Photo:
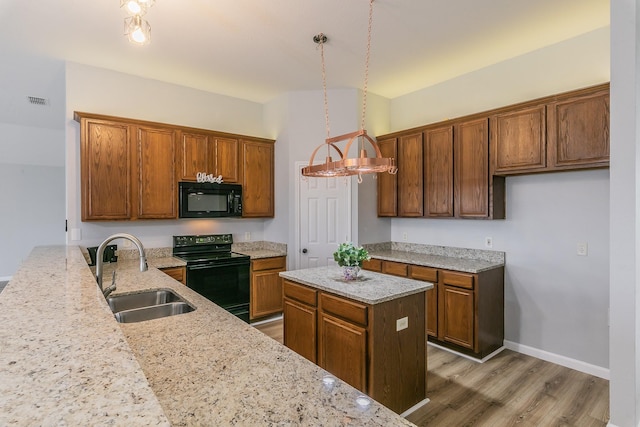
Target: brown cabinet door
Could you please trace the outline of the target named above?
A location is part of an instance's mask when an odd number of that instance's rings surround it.
[[[411,265],[410,268],[410,276],[412,279],[425,281],[433,283],[434,287],[426,291],[426,328],[427,334],[437,338],[438,326],[438,269],[423,266]]]
[[[458,124],[455,128],[454,135],[455,144],[454,149],[455,177],[454,181],[456,217],[465,218],[489,218],[489,152],[488,129],[488,119],[484,118]]]
[[[242,140],[243,185],[243,217],[274,217],[274,147],[273,143],[269,143],[247,140]]]
[[[441,287],[441,313],[439,339],[446,341],[474,350],[474,296],[473,291],[465,289],[445,285]]]
[[[377,177],[378,205],[378,216],[383,217],[393,217],[397,216],[397,174],[382,173],[378,173]],[[397,159],[397,141],[395,137],[390,139],[382,140],[377,142],[380,150],[383,157]]]
[[[241,168],[239,158],[240,154],[239,143],[238,139],[222,138],[215,138],[215,176],[222,176],[224,182],[235,183],[241,183]]]
[[[539,105],[512,111],[496,115],[491,120],[491,140],[493,168],[493,172],[497,174],[542,170],[546,167],[546,120],[545,105]]]
[[[130,173],[131,161],[131,132],[129,124],[93,119],[81,118],[81,154],[82,221],[91,220],[120,220],[131,219],[131,177]]]
[[[213,164],[213,153],[209,146],[210,136],[206,134],[202,133],[181,132],[180,136],[178,170],[178,180],[195,182],[197,178],[197,172],[203,172],[209,174],[213,174],[215,170]]]
[[[446,127],[430,130],[424,132],[424,178],[425,216],[432,217],[452,217],[454,214],[454,179],[453,126],[446,126]]]
[[[157,218],[177,218],[177,196],[175,176],[175,130],[171,129],[153,128],[140,126],[137,130],[136,152],[137,162],[137,171],[136,184],[138,193],[137,202],[137,217],[146,219]]]
[[[320,313],[319,324],[318,365],[329,372],[361,391],[366,392],[366,363],[367,334],[365,328],[341,320],[325,313]]]
[[[398,185],[398,217],[419,217],[423,216],[423,158],[422,133],[399,137],[398,145],[398,159],[397,163],[398,167],[397,179]]]
[[[252,319],[262,317],[273,314],[282,312],[283,308],[282,280],[278,273],[284,269],[278,270],[254,271],[251,276],[251,284],[250,315]]]
[[[317,309],[290,299],[285,299],[283,316],[284,320],[284,345],[306,358],[312,362],[316,363],[317,359],[316,355],[317,345],[316,337],[317,313]]]
[[[609,89],[575,96],[548,105],[547,111],[548,129],[548,158],[550,167],[558,169],[567,168],[608,166],[610,142],[609,137]]]

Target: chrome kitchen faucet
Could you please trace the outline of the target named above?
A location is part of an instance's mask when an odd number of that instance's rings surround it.
[[[148,267],[147,266],[145,251],[141,241],[136,237],[127,233],[117,233],[106,238],[98,247],[96,253],[96,280],[100,289],[105,297],[105,298],[116,289],[115,276],[115,271],[111,286],[104,290],[102,284],[103,266],[103,254],[108,243],[116,239],[120,238],[129,240],[135,244],[139,252],[140,258],[140,271],[146,271]]]

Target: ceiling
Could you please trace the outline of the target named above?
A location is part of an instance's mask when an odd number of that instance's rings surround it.
[[[76,62],[262,103],[266,102],[285,92],[321,89],[320,53],[311,38],[322,31],[330,38],[325,46],[328,87],[362,87],[369,2],[364,0],[158,0],[145,17],[152,26],[152,43],[143,47],[131,45],[123,34],[125,12],[119,8],[119,0],[0,0],[0,52],[29,54]],[[609,0],[375,0],[369,90],[381,96],[393,98],[590,31],[609,26]]]

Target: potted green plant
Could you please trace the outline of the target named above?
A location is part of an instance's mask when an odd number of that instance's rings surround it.
[[[339,266],[343,267],[344,277],[345,280],[355,280],[357,276],[363,261],[371,259],[367,251],[362,247],[357,247],[350,242],[339,244],[338,250],[333,254],[335,260]]]

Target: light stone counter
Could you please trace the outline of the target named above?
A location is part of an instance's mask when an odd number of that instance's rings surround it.
[[[429,282],[420,281],[373,272],[361,270],[356,280],[347,281],[342,278],[342,267],[318,267],[314,268],[288,271],[278,273],[281,277],[319,289],[371,305],[389,301],[431,289],[434,285]]]
[[[500,267],[505,266],[505,253],[498,251],[481,250],[407,243],[388,242],[376,244],[366,244],[362,246],[368,250],[370,257],[378,259],[406,263],[423,266],[472,273],[478,273]]]
[[[250,256],[251,259],[269,258],[274,257],[287,256],[287,245],[280,243],[261,241],[255,242],[248,242],[234,243],[232,246],[232,251],[238,253]]]
[[[37,249],[0,296],[1,318],[3,322],[0,381],[0,426],[14,422],[18,424],[121,425],[238,425],[409,426],[413,424],[374,401],[367,409],[357,406],[356,399],[361,393],[338,379],[333,387],[325,387],[321,381],[326,372],[156,269],[139,273],[137,260],[125,260],[105,266],[105,278],[114,267],[118,272],[118,289],[113,295],[154,288],[173,288],[197,309],[193,312],[139,323],[117,324],[101,296],[78,248]]]
[[[37,247],[31,254],[0,295],[0,425],[68,425],[72,426],[89,425],[166,426],[170,424],[126,340],[107,305],[84,258],[77,247]]]

